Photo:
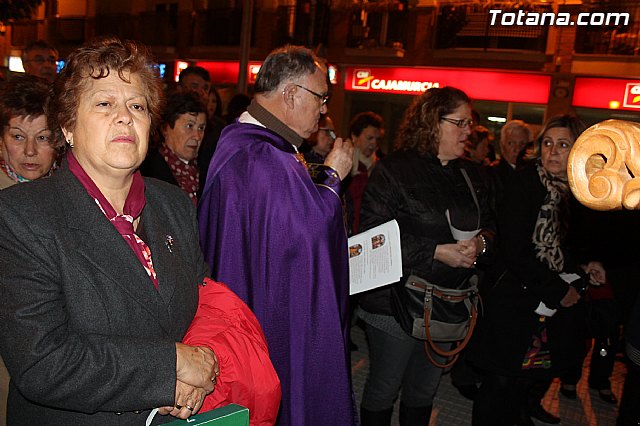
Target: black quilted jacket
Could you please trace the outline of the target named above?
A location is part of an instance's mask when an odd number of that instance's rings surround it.
[[[448,209],[455,228],[466,230],[483,229],[483,234],[489,235],[488,241],[489,249],[485,255],[480,256],[479,261],[488,259],[491,251],[491,236],[495,228],[490,207],[486,178],[481,168],[464,159],[451,160],[444,167],[434,155],[420,156],[416,151],[396,151],[377,163],[371,175],[365,191],[361,211],[361,230],[366,230],[393,219],[397,221],[400,227],[403,270],[404,277],[415,274],[435,284],[453,288],[461,286],[475,270],[463,268],[453,268],[434,259],[435,246],[439,244],[455,243],[445,213]],[[360,300],[361,307],[370,312],[390,315],[389,286],[364,294]],[[475,191],[478,205],[474,200],[468,184],[461,170],[465,169]]]

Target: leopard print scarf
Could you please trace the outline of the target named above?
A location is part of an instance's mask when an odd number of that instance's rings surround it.
[[[564,265],[564,255],[561,244],[566,234],[567,222],[567,199],[569,187],[566,179],[562,179],[554,176],[545,170],[540,160],[536,164],[538,173],[541,181],[547,192],[547,194],[539,211],[532,238],[537,259],[544,263],[552,270],[558,272],[562,272]]]

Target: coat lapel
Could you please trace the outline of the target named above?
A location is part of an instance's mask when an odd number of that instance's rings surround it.
[[[127,293],[154,317],[158,319],[166,330],[165,321],[160,321],[165,309],[151,280],[130,247],[104,215],[91,197],[68,169],[64,166],[55,177],[60,185],[59,192],[61,199],[60,207],[67,226],[70,244],[75,244],[74,249],[80,257],[94,266],[101,276],[87,277],[96,280],[95,286],[102,282],[106,285],[113,285]]]
[[[169,221],[162,216],[162,212],[155,208],[154,200],[148,202],[142,214],[141,222],[142,228],[140,237],[146,242],[150,249],[159,284],[158,290],[163,303],[168,306],[174,294],[177,273],[173,256],[175,256],[175,247],[176,241],[179,237],[169,227]]]

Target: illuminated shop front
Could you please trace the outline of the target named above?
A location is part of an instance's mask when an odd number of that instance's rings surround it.
[[[640,79],[628,79],[585,77],[576,77],[574,87],[572,102],[572,106],[576,109],[576,113],[590,125],[608,119],[617,119],[640,122]]]
[[[211,77],[211,81],[218,91],[224,104],[227,104],[232,97],[237,93],[237,84],[240,73],[240,65],[239,61],[197,61],[191,62],[181,61],[177,61],[173,70],[173,77],[176,82],[181,71],[190,65],[200,66],[208,71]],[[249,61],[247,68],[247,76],[246,80],[249,86],[249,94],[251,94],[254,83],[263,61]],[[330,81],[334,86],[337,82],[337,69],[334,65],[328,64],[328,73]]]
[[[504,122],[511,119],[521,119],[536,126],[543,124],[551,86],[551,75],[539,73],[531,73],[501,72],[489,70],[452,69],[432,68],[347,67],[345,71],[344,89],[346,94],[345,105],[346,115],[350,117],[362,111],[372,110],[382,115],[385,120],[387,138],[386,143],[387,150],[399,126],[404,112],[415,96],[432,87],[454,86],[464,91],[472,98],[474,108],[481,114],[481,123],[497,133]]]

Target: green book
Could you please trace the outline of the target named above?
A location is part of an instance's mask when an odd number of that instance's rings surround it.
[[[229,405],[192,416],[186,420],[176,420],[165,425],[170,426],[197,426],[201,425],[214,426],[249,426],[249,409],[236,404],[229,404]]]

